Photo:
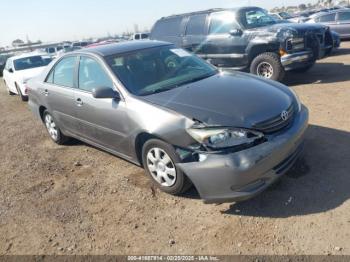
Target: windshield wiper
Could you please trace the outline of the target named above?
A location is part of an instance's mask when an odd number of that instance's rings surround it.
[[[202,80],[208,78],[217,74],[217,71],[215,71],[210,73],[195,77],[189,79],[180,83],[179,83],[172,85],[166,86],[162,88],[157,89],[147,92],[139,94],[141,95],[150,95],[166,91],[179,87],[184,85]]]

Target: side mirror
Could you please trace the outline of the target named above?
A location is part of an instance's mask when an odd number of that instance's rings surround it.
[[[119,92],[115,91],[113,88],[109,87],[98,87],[100,88],[95,88],[92,90],[92,94],[94,98],[99,99],[104,99],[109,98],[119,100],[121,99]]]
[[[8,71],[9,73],[13,73],[14,72],[12,68],[11,67]]]
[[[230,30],[230,32],[229,32],[231,36],[242,36],[243,35],[243,31],[240,29],[232,29],[234,30]]]

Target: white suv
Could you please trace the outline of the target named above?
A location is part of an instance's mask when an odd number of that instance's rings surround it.
[[[23,102],[28,100],[26,84],[28,80],[40,74],[47,65],[51,62],[52,58],[48,56],[35,53],[27,53],[21,55],[10,57],[7,61],[3,73],[3,78],[9,94],[12,95],[19,95]]]

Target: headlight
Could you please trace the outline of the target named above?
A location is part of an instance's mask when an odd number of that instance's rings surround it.
[[[253,142],[258,139],[263,137],[262,133],[244,129],[234,128],[198,128],[194,127],[187,130],[188,133],[197,141],[207,147],[216,149],[233,147],[243,145],[249,144]]]
[[[300,50],[305,48],[305,45],[304,38],[291,38],[287,40],[286,45],[286,49],[287,51],[296,50]]]
[[[297,93],[291,88],[289,88],[293,95],[296,101],[298,108],[298,112],[302,111],[301,110],[301,102],[299,97]]]

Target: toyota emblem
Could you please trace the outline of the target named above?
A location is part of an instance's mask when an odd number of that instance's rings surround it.
[[[281,114],[281,117],[283,121],[287,121],[289,117],[289,113],[287,111],[283,111]]]

